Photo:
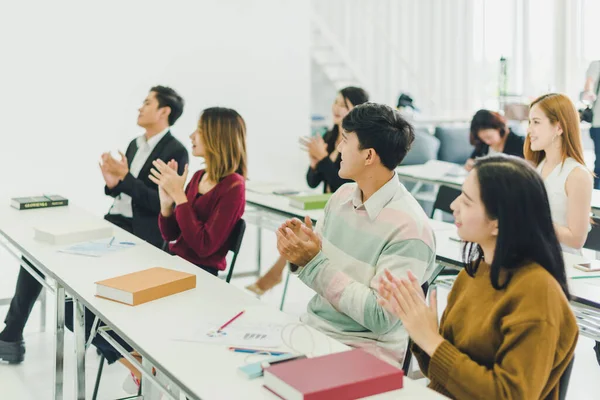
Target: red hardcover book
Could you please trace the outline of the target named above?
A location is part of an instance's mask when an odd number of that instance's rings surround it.
[[[378,358],[363,350],[357,349],[349,351],[319,357],[296,360],[274,365],[264,370],[264,386],[279,397],[288,400],[344,400],[356,399],[403,388],[403,371]]]

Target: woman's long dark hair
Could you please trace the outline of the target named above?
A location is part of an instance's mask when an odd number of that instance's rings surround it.
[[[528,162],[513,156],[495,155],[476,160],[474,168],[479,182],[481,199],[485,208],[488,218],[498,221],[498,233],[495,251],[491,268],[491,284],[497,290],[505,288],[512,276],[511,272],[529,263],[537,263],[549,272],[560,285],[565,295],[569,298],[565,268],[561,248],[553,226],[548,198],[544,183],[541,177]],[[467,243],[464,248],[463,255],[466,272],[473,277],[483,257],[483,251],[477,243]],[[499,282],[501,269],[508,272],[507,278],[503,283]]]
[[[350,109],[350,106],[357,106],[361,104],[365,103],[369,101],[369,96],[367,92],[362,88],[350,86],[342,89],[339,93],[341,94],[345,104],[348,109]],[[338,125],[336,123],[324,136],[324,140],[327,144],[328,150],[329,155],[335,150],[336,142],[340,134]]]

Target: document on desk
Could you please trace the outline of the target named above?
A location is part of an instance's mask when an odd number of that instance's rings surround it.
[[[246,347],[271,348],[279,347],[283,344],[282,337],[283,326],[275,324],[237,321],[229,326],[219,331],[220,322],[214,322],[200,323],[192,330],[188,332],[182,332],[171,339],[178,341],[194,342],[219,345]]]
[[[115,240],[107,239],[84,242],[75,244],[63,249],[60,249],[59,252],[90,257],[100,257],[130,248],[134,247],[136,243]]]
[[[428,178],[433,179],[454,178],[458,180],[463,180],[466,176],[468,174],[464,167],[460,165],[448,162],[437,160],[431,160],[420,166],[409,166],[412,167],[416,167],[419,172],[417,175],[421,175]]]

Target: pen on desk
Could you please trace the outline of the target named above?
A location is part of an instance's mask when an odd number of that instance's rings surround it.
[[[224,324],[219,328],[217,332],[219,332],[221,331],[230,324],[238,318],[243,314],[244,314],[245,310],[243,310],[240,312]]]
[[[109,242],[107,246],[107,247],[111,247],[113,242],[115,239],[114,235]]]
[[[600,275],[595,275],[593,276],[576,276],[569,278],[572,279],[589,279],[600,278]]]
[[[252,354],[259,353],[264,353],[273,356],[279,356],[289,354],[291,353],[286,352],[275,351],[263,350],[253,349],[243,348],[233,347],[229,347],[229,350],[240,353],[248,353]]]
[[[458,242],[462,242],[463,241],[459,238],[454,236],[450,236],[449,239],[452,241]]]

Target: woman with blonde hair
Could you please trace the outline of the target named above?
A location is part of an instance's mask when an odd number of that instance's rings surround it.
[[[160,160],[154,161],[150,179],[158,185],[161,208],[159,219],[159,227],[163,238],[169,243],[169,250],[215,276],[218,272],[226,269],[226,257],[228,250],[228,240],[236,224],[242,217],[245,206],[245,178],[247,173],[246,158],[246,127],[243,118],[233,109],[215,107],[204,110],[200,117],[197,129],[189,136],[192,142],[192,154],[205,159],[205,169],[196,172],[185,189],[184,188],[188,172],[187,165],[182,175],[178,175],[176,162],[172,161],[167,164]]]
[[[548,194],[554,227],[563,251],[580,254],[590,228],[591,199],[593,187],[593,176],[584,163],[578,114],[571,100],[565,95],[552,93],[541,96],[530,104],[528,135],[524,147],[525,158],[534,164],[544,181]]]

